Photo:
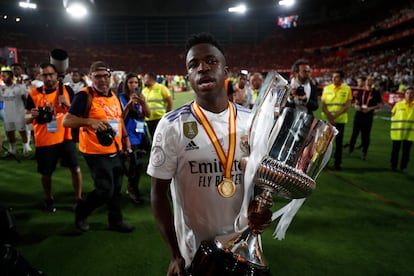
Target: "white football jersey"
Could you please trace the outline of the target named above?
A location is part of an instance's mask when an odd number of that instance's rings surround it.
[[[190,103],[166,114],[159,123],[153,138],[153,144],[147,172],[150,176],[162,179],[172,179],[171,190],[174,206],[174,221],[181,253],[186,261],[186,267],[190,264],[201,241],[214,239],[218,235],[234,233],[234,223],[240,212],[245,190],[243,179],[243,174],[240,164],[240,159],[247,154],[242,151],[240,145],[240,138],[247,133],[250,110],[239,106],[235,105],[236,121],[236,148],[235,159],[232,166],[232,178],[236,186],[236,192],[232,197],[226,198],[220,195],[217,188],[223,177],[224,171],[212,142],[195,115]],[[200,107],[206,116],[227,155],[229,145],[229,108],[218,114],[207,111]]]
[[[23,102],[22,96],[25,96],[27,92],[24,85],[13,84],[10,86],[5,85],[0,87],[0,98],[4,103],[4,120],[6,123],[13,122],[19,122],[24,121],[25,111],[24,100]]]

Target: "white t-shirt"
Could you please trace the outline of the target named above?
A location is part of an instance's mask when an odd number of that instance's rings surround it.
[[[15,123],[24,121],[25,113],[25,109],[24,102],[22,96],[26,96],[26,90],[25,85],[21,84],[14,84],[9,86],[5,85],[0,87],[0,98],[4,103],[4,123]]]
[[[232,178],[236,185],[236,192],[231,198],[224,198],[218,193],[217,186],[221,181],[224,173],[217,154],[213,145],[202,126],[198,121],[189,103],[176,110],[167,113],[160,121],[154,135],[151,154],[147,172],[151,176],[162,179],[172,179],[171,188],[172,197],[174,204],[174,220],[180,251],[186,261],[186,267],[190,264],[201,241],[214,239],[218,235],[235,233],[234,227],[235,221],[239,214],[243,200],[245,190],[242,171],[240,167],[240,159],[244,154],[240,147],[240,136],[247,134],[248,127],[247,122],[251,111],[240,106],[235,107],[237,136],[235,160],[232,169]],[[229,137],[229,109],[217,114],[202,109],[215,132],[226,154],[228,150]]]

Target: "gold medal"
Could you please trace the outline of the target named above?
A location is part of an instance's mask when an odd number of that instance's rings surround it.
[[[223,179],[220,183],[217,188],[219,193],[222,197],[228,198],[233,196],[234,195],[236,190],[236,186],[234,182],[231,179],[227,178],[223,178]]]

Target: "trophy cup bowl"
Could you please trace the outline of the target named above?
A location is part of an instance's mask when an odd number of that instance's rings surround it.
[[[330,155],[330,146],[336,132],[333,126],[306,113],[289,108],[284,108],[271,133],[269,141],[269,153],[263,157],[257,169],[253,179],[255,208],[254,212],[261,213],[273,206],[274,196],[289,199],[298,199],[308,197],[316,187],[315,179]],[[250,266],[262,272],[256,275],[262,275],[270,269],[262,253],[260,234],[256,234],[252,229],[248,228],[227,241],[224,237],[217,237],[214,243],[217,247],[232,254],[237,260],[246,262]]]
[[[255,208],[254,212],[259,214],[270,209],[274,202],[274,196],[289,199],[298,199],[308,197],[316,187],[315,179],[329,159],[331,151],[331,144],[336,134],[336,129],[328,123],[317,119],[305,112],[283,107],[287,96],[284,79],[273,71],[265,80],[265,88],[258,103],[254,106],[249,139],[251,150],[247,163],[245,175],[245,181],[251,181],[254,185],[253,200],[249,199]],[[269,266],[263,255],[260,234],[248,227],[243,231],[236,234],[216,237],[214,241],[203,241],[195,255],[190,270],[192,275],[269,275]],[[276,113],[274,107],[278,107]]]

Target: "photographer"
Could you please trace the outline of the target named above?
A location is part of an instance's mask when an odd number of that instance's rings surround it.
[[[58,83],[58,75],[56,67],[51,63],[41,64],[40,70],[44,85],[38,88],[33,88],[29,93],[26,104],[26,112],[25,119],[27,124],[31,123],[34,131],[35,143],[36,150],[35,155],[38,165],[37,169],[41,176],[41,181],[45,195],[44,204],[44,210],[51,212],[55,212],[54,199],[52,192],[52,181],[51,177],[56,167],[58,160],[61,159],[61,166],[69,167],[72,177],[72,182],[75,193],[75,199],[78,203],[82,198],[82,178],[77,155],[76,144],[72,139],[71,130],[63,127],[62,123],[64,115],[70,106],[70,101],[73,90],[69,87]]]
[[[293,77],[290,84],[292,88],[292,92],[288,99],[286,106],[288,107],[295,108],[301,111],[307,112],[309,114],[318,109],[318,99],[317,90],[316,86],[312,82],[310,77],[311,71],[310,66],[308,61],[304,59],[298,59],[292,67]]]
[[[89,231],[89,225],[87,221],[88,216],[97,208],[105,204],[108,206],[108,221],[110,230],[121,232],[131,232],[136,228],[124,222],[122,216],[120,203],[122,180],[124,174],[121,156],[121,152],[123,148],[122,138],[123,138],[127,151],[131,153],[131,147],[122,117],[122,108],[118,97],[110,89],[110,81],[111,73],[108,65],[100,60],[92,64],[90,70],[90,75],[93,85],[83,89],[77,93],[71,106],[63,121],[65,127],[75,128],[79,127],[79,149],[82,153],[88,166],[94,181],[94,190],[87,195],[86,199],[76,206],[75,213],[75,226],[82,231]]]
[[[140,176],[143,171],[143,161],[144,155],[149,147],[149,140],[147,134],[147,127],[145,123],[145,117],[150,117],[150,110],[143,94],[141,93],[142,85],[140,85],[141,80],[133,73],[128,73],[124,81],[123,90],[124,92],[119,95],[121,103],[124,109],[123,114],[123,118],[130,141],[133,152],[129,155],[128,180],[128,184],[127,191],[130,198],[134,203],[142,203],[143,199],[139,190],[139,184]]]

